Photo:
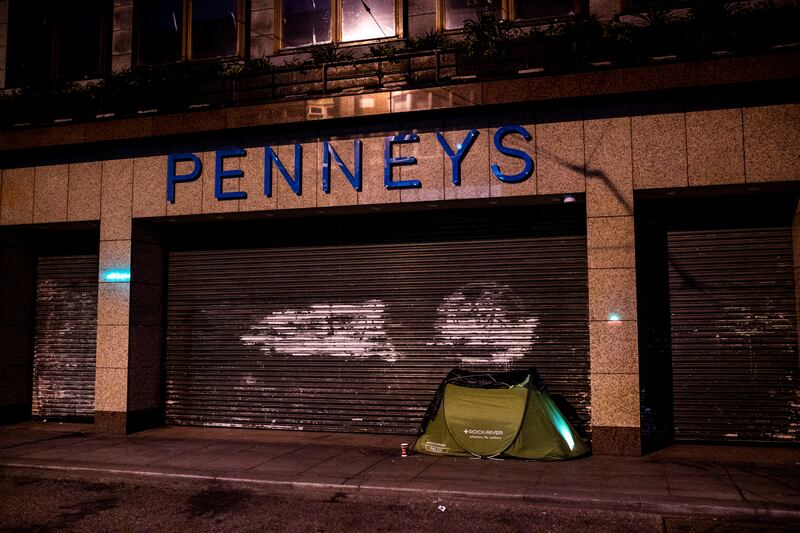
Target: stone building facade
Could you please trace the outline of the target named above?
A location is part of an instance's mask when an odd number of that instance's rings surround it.
[[[271,377],[253,374],[259,394],[287,396],[268,405],[270,412],[294,408],[291,389],[274,385],[293,378],[288,363],[303,365],[302,374],[342,372],[344,382],[367,380],[399,364],[375,345],[389,338],[404,362],[396,380],[434,364],[420,354],[447,354],[470,345],[495,355],[497,369],[534,364],[552,391],[561,392],[596,453],[637,455],[654,443],[676,440],[798,442],[796,289],[800,286],[800,217],[797,207],[800,173],[800,63],[797,52],[780,52],[577,72],[446,79],[424,87],[403,86],[279,99],[244,105],[10,128],[0,132],[0,222],[2,226],[0,398],[5,420],[30,418],[37,393],[37,359],[52,350],[47,331],[41,257],[97,256],[97,296],[92,338],[95,342],[92,417],[98,431],[124,432],[166,423],[282,428],[281,423],[238,413],[260,404],[230,380],[199,390],[185,380],[208,383],[213,373],[182,359],[198,353],[220,372],[224,344],[207,353],[203,344],[221,342],[208,315],[233,313],[241,302],[224,298],[265,268],[283,268],[282,276],[262,283],[290,283],[306,300],[265,312],[258,339],[273,344],[247,357],[286,355]],[[504,297],[497,283],[518,292],[518,314],[559,308],[559,283],[579,294],[575,331],[565,332],[538,314],[536,330],[521,341],[466,340],[401,344],[402,328],[415,328],[412,317],[391,314],[391,305],[428,306],[447,293],[461,312],[476,313],[482,302]],[[369,269],[343,267],[338,278],[308,280],[315,288],[350,283],[357,298],[329,296],[314,304],[291,273],[303,270],[303,260],[323,261],[319,246],[355,250],[339,261],[380,265],[393,244],[414,246],[413,261],[426,262],[425,247],[451,242],[436,227],[453,231],[453,241],[473,243],[463,265],[451,256],[453,286],[429,290],[424,271],[410,268],[421,294],[395,304],[388,295],[404,275],[401,266],[370,293]],[[392,385],[373,384],[374,399],[343,412],[352,420],[387,402],[374,425],[317,422],[308,414],[345,402],[328,391],[303,406],[290,428],[406,432],[391,417],[419,418],[446,364],[416,381],[419,399],[391,396]],[[560,275],[519,266],[546,253],[546,238],[577,237],[581,245],[576,280],[518,289],[511,278]],[[367,355],[348,358],[315,344],[306,355],[263,328],[334,329],[337,305],[369,307],[343,316],[343,351],[356,335]],[[270,0],[244,2],[247,56],[280,56],[278,7]],[[137,39],[133,1],[114,0],[109,55],[113,71],[135,66]],[[726,407],[747,375],[762,394],[750,435],[735,429],[693,433],[693,424],[738,423]],[[400,37],[416,37],[441,27],[443,1],[398,1]],[[520,238],[520,261],[509,251],[507,268],[480,249]],[[196,299],[191,283],[236,281],[222,292],[209,286],[220,306]],[[219,259],[218,250],[230,250],[231,266],[196,279],[185,273]],[[0,1],[0,67],[6,57],[10,1]],[[592,0],[583,8],[608,20],[624,10],[613,2]],[[419,335],[437,336],[437,318],[423,309]],[[476,327],[504,336],[485,324],[509,319],[505,311],[481,315]],[[553,370],[547,350],[574,354]],[[245,333],[234,329],[226,338],[241,351]],[[269,258],[295,248],[303,252],[277,264]],[[80,329],[68,319],[54,343]],[[216,395],[237,405],[206,410]],[[459,275],[484,260],[491,272]],[[488,228],[531,223],[523,233]],[[250,263],[239,255],[248,250],[267,250]],[[383,325],[389,331],[364,333],[364,323]],[[481,284],[473,306],[465,287]],[[328,315],[304,323],[309,308]],[[729,296],[757,289],[746,303]],[[543,347],[534,356],[516,341]],[[768,361],[794,360],[776,371]],[[705,309],[702,302],[720,299],[719,307]],[[265,175],[271,174],[272,191],[265,195]],[[410,404],[410,412],[396,412],[396,404]],[[359,371],[340,370],[345,359]],[[275,323],[292,308],[297,316]]]

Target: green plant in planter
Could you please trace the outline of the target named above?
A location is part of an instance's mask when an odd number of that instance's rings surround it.
[[[595,15],[588,16],[584,15],[579,15],[562,26],[563,35],[571,41],[573,54],[572,61],[574,67],[582,68],[591,63],[612,60],[611,53],[604,45],[605,30],[603,25]]]
[[[412,51],[423,51],[441,49],[448,49],[454,47],[454,42],[447,36],[437,31],[433,30],[427,32],[419,37],[409,40],[406,46],[407,50]]]
[[[684,51],[683,55],[690,56],[704,56],[711,52],[721,50],[731,50],[733,43],[732,21],[731,17],[743,9],[743,4],[736,0],[695,0],[691,7],[689,15],[689,23],[686,34]]]
[[[127,69],[113,73],[104,79],[98,88],[98,95],[102,103],[103,110],[108,113],[117,113],[126,114],[154,106],[158,100],[159,92],[151,67],[147,66],[140,66],[133,69]]]
[[[475,61],[502,61],[507,57],[509,46],[515,35],[509,22],[498,17],[495,11],[490,9],[480,9],[477,14],[477,19],[470,19],[464,22],[464,37],[463,46],[469,58]]]
[[[97,91],[105,112],[128,113],[156,108],[162,111],[181,109],[193,103],[200,103],[213,97],[203,95],[211,95],[218,90],[227,72],[233,76],[233,71],[226,71],[226,67],[217,62],[193,62],[183,61],[177,63],[161,65],[143,65],[113,73],[100,83]]]
[[[684,21],[672,10],[655,8],[637,16],[644,24],[636,28],[637,42],[637,48],[641,58],[646,58],[664,56],[676,53],[678,47],[674,44],[680,40],[680,24]]]
[[[757,4],[750,4],[734,11],[729,18],[729,24],[732,40],[732,50],[741,53],[763,51],[768,50],[769,46],[800,42],[800,3],[784,4],[778,5],[772,0],[768,0]]]
[[[272,64],[269,57],[263,57],[255,58],[251,57],[245,62],[244,69],[244,74],[259,74],[270,73],[276,69],[276,66]]]
[[[620,22],[609,22],[604,24],[603,29],[603,40],[606,50],[608,50],[611,61],[616,65],[631,65],[639,63],[642,58],[641,50],[638,39],[638,32],[639,28],[630,23]]]
[[[59,119],[83,119],[93,117],[98,111],[98,106],[95,97],[94,86],[90,84],[78,84],[63,80],[50,80],[45,82],[34,84],[18,89],[5,99],[3,117],[3,123],[10,125],[24,123],[44,123]]]
[[[354,57],[352,52],[348,51],[342,51],[337,43],[329,43],[316,46],[310,49],[311,60],[314,64],[319,65],[326,63],[331,63],[348,61],[353,60]]]
[[[245,62],[227,62],[222,65],[220,76],[227,79],[232,79],[242,75],[245,71]]]
[[[387,43],[380,43],[370,47],[369,51],[365,55],[364,57],[373,58],[380,58],[393,59],[401,50],[397,46]]]

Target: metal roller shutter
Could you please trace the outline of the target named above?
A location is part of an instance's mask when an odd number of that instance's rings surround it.
[[[34,351],[32,414],[37,417],[60,418],[85,418],[93,416],[95,403],[95,383],[98,265],[98,255],[43,257],[38,259]]]
[[[797,441],[800,406],[797,387],[798,359],[791,230],[787,228],[674,232],[668,235],[675,438],[682,440]]]
[[[470,240],[415,240],[400,242],[220,250],[172,251],[169,258],[166,418],[170,424],[208,425],[360,432],[414,433],[440,380],[451,368],[494,369],[537,367],[551,394],[563,396],[573,421],[584,430],[589,418],[587,266],[585,234],[499,238],[491,224],[474,224]]]

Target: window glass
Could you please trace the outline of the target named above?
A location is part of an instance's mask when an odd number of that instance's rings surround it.
[[[574,8],[572,0],[514,0],[515,19],[531,19],[572,14]]]
[[[477,20],[479,12],[492,11],[499,17],[501,13],[501,0],[445,0],[445,29],[459,29],[463,27],[466,20]]]
[[[197,59],[234,56],[238,51],[238,27],[239,23],[238,0],[192,0],[191,21],[192,26],[191,35],[192,50],[191,57]]]
[[[295,47],[331,42],[331,0],[284,0],[282,7],[283,29],[283,47]]]
[[[56,68],[58,76],[73,79],[87,78],[99,75],[101,70],[101,52],[103,40],[104,11],[107,7],[109,15],[111,5],[103,0],[93,0],[82,3],[81,8],[77,9],[71,3],[56,3],[56,17],[58,21],[57,42],[57,64]]]
[[[352,41],[390,37],[395,35],[395,0],[342,0],[342,41]]]
[[[47,9],[42,9],[42,6],[28,0],[11,0],[9,7],[9,16],[7,58],[7,86],[15,87],[50,78],[52,17]]]
[[[181,0],[145,0],[140,3],[139,37],[138,58],[141,63],[155,64],[177,61],[181,56],[181,41],[183,18]]]

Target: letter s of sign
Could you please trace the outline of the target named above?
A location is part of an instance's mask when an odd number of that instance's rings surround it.
[[[498,129],[494,136],[494,143],[496,150],[502,154],[512,157],[518,158],[523,160],[525,165],[522,171],[516,174],[510,175],[504,174],[496,163],[491,165],[491,169],[494,175],[501,181],[507,183],[518,183],[527,179],[532,175],[534,168],[534,164],[533,160],[529,154],[521,150],[507,147],[502,144],[503,140],[508,134],[513,133],[521,135],[525,141],[531,141],[532,137],[528,131],[523,127],[518,125],[507,125]]]
[[[186,153],[182,154],[169,154],[167,162],[168,166],[167,201],[173,204],[175,203],[175,184],[179,182],[190,182],[195,180],[200,176],[202,169],[202,163],[199,157],[193,153]],[[176,170],[177,162],[193,162],[193,170],[187,174],[177,175]]]

